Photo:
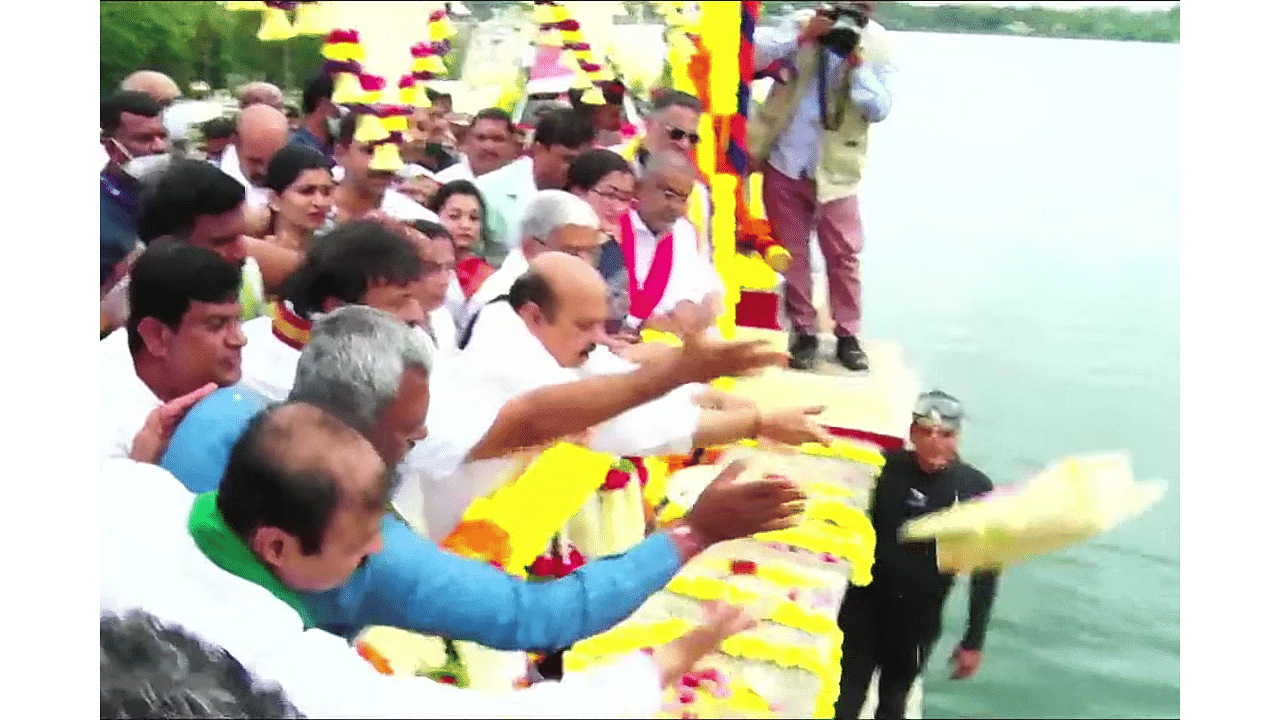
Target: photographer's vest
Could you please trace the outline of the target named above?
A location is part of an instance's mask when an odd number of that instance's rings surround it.
[[[838,83],[826,87],[826,103],[829,119],[838,122],[835,130],[819,129],[820,144],[815,177],[817,202],[824,203],[856,195],[866,161],[869,124],[849,97],[854,72],[846,66]],[[827,52],[817,42],[797,50],[794,56],[796,75],[789,83],[774,81],[764,103],[755,108],[748,126],[748,146],[754,162],[761,168],[768,162],[780,136],[791,123],[799,103],[819,69],[819,52]],[[890,61],[885,28],[872,21],[864,31],[858,47],[864,62],[879,66]],[[841,62],[828,55],[828,62]]]

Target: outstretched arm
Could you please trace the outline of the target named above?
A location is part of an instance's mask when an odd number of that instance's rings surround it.
[[[648,597],[665,586],[696,547],[683,554],[668,534],[654,535],[622,554],[593,560],[569,576],[551,582],[528,583],[478,561],[466,559],[445,552],[395,519],[384,521],[384,551],[371,557],[361,579],[362,593],[351,593],[341,602],[352,636],[367,626],[383,625],[470,641],[501,650],[547,651],[570,646],[583,638],[601,633],[631,615]],[[321,602],[336,592],[313,596]]]

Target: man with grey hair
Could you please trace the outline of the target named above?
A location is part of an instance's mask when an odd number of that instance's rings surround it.
[[[482,308],[508,292],[516,279],[528,270],[530,260],[546,250],[553,250],[579,256],[594,265],[605,236],[601,233],[599,218],[587,202],[568,192],[561,190],[543,190],[534,195],[520,221],[519,242],[511,251],[498,269],[487,279],[470,299],[467,307],[468,325],[472,324]],[[465,329],[459,341],[464,344],[468,333]]]
[[[105,612],[100,618],[100,717],[113,719],[153,717],[198,718],[254,717],[269,718],[298,718],[303,717],[288,701],[277,684],[258,683],[244,666],[222,648],[211,645],[182,628],[164,625],[148,613],[135,611],[120,615]]]
[[[682,521],[617,557],[601,559],[565,579],[546,584],[527,584],[481,563],[449,555],[390,515],[382,520],[383,545],[342,587],[322,593],[302,593],[317,626],[351,638],[370,625],[390,626],[481,643],[501,650],[553,650],[598,633],[627,617],[647,596],[664,586],[684,562],[711,543],[787,524],[791,512],[786,505],[800,496],[784,483],[721,484],[710,486]],[[425,436],[430,358],[415,332],[391,314],[365,306],[346,306],[317,319],[298,365],[297,380],[288,400],[320,406],[364,434],[389,466],[396,466],[418,439],[414,453],[442,444],[440,435]],[[484,440],[494,449],[522,427],[549,440],[582,430],[647,393],[643,387],[663,387],[654,381],[662,373],[652,370],[540,389],[507,404],[508,429],[492,428]],[[189,412],[174,435],[162,465],[193,492],[204,492],[217,488],[233,445],[259,407],[230,390],[216,393]],[[666,368],[679,378],[666,383],[738,370],[754,363],[726,359],[735,351],[749,351],[751,344],[696,346]],[[402,474],[412,474],[416,468],[400,464]]]

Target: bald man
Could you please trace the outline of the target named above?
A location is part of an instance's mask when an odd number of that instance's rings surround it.
[[[690,197],[698,178],[697,170],[682,151],[664,150],[651,153],[647,158],[636,187],[637,205],[621,218],[619,240],[623,248],[633,248],[627,259],[629,271],[633,277],[629,315],[624,322],[623,331],[638,332],[642,327],[670,332],[689,327],[709,328],[719,314],[724,291],[720,278],[710,260],[699,252],[695,227],[686,217]]]
[[[182,95],[180,88],[170,77],[161,72],[150,70],[141,70],[131,74],[121,82],[120,89],[127,91],[137,91],[146,93],[156,100],[163,108],[171,104]]]
[[[633,372],[637,367],[601,346],[607,314],[606,285],[591,263],[575,255],[547,250],[529,260],[529,270],[514,282],[506,299],[487,306],[477,322],[470,343],[459,353],[439,360],[431,376],[427,427],[448,427],[472,421],[476,406],[500,405],[521,394],[540,388],[589,378]],[[691,383],[597,425],[582,442],[590,449],[626,458],[689,453],[695,447],[714,447],[753,437],[765,437],[782,443],[829,442],[830,438],[812,418],[821,408],[796,408],[765,414],[748,401],[725,409],[699,407],[706,387]],[[449,478],[434,478],[431,485],[407,483],[397,495],[397,505],[404,508],[412,522],[422,522],[434,538],[448,536],[474,498],[488,494],[513,478],[531,458],[512,457],[465,462]],[[693,348],[718,341],[689,335],[685,342]]]
[[[272,156],[287,144],[290,132],[288,119],[282,111],[265,104],[255,104],[243,109],[236,122],[235,138],[232,145],[224,153],[221,169],[244,185],[247,193],[246,202],[250,208],[265,207],[270,195],[264,186],[266,168]]]
[[[254,105],[263,104],[284,112],[285,107],[283,93],[278,87],[271,83],[260,81],[253,81],[240,86],[236,91],[236,96],[241,109],[245,109]]]

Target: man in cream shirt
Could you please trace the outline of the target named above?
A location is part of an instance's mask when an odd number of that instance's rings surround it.
[[[219,491],[193,496],[163,469],[126,460],[104,462],[100,548],[100,611],[117,615],[139,609],[225,649],[257,678],[278,684],[298,711],[311,717],[652,717],[659,709],[662,691],[723,640],[753,624],[739,609],[715,608],[704,626],[648,654],[638,653],[589,672],[507,694],[487,695],[414,677],[381,675],[340,638],[313,627],[298,593],[336,588],[380,545],[380,525],[391,477],[371,444],[356,431],[316,406],[295,402],[267,410],[252,422],[234,449]],[[326,501],[318,513],[298,512],[315,483],[323,484]]]
[[[564,188],[567,182],[568,167],[581,153],[590,147],[595,135],[589,120],[568,108],[552,110],[538,121],[528,155],[476,179],[475,183],[481,191],[490,210],[490,234],[503,245],[485,252],[486,260],[495,265],[502,261],[505,254],[522,239],[518,230],[532,200],[539,191]]]
[[[481,424],[488,408],[541,387],[634,371],[636,367],[601,347],[607,308],[605,284],[593,266],[579,258],[555,251],[539,254],[510,290],[508,299],[487,305],[474,324],[470,342],[456,355],[439,364],[431,378],[427,427]],[[723,409],[703,407],[699,400],[706,387],[692,382],[593,427],[583,443],[593,450],[619,456],[644,456],[687,453],[694,447],[709,447],[757,437],[789,444],[830,441],[830,436],[810,418],[822,408],[796,408],[763,414],[752,404]],[[537,454],[533,451],[522,455],[487,459],[467,459],[452,476],[419,472],[419,483],[404,482],[396,495],[397,505],[412,524],[438,542],[454,529],[471,502],[516,478]],[[690,335],[685,344],[696,346],[708,341]]]
[[[211,250],[176,241],[161,240],[151,243],[134,264],[130,289],[130,318],[125,328],[119,329],[101,343],[100,457],[131,457],[135,439],[152,413],[164,404],[219,386],[233,386],[241,377],[241,349],[245,343],[236,297],[240,273]]]

